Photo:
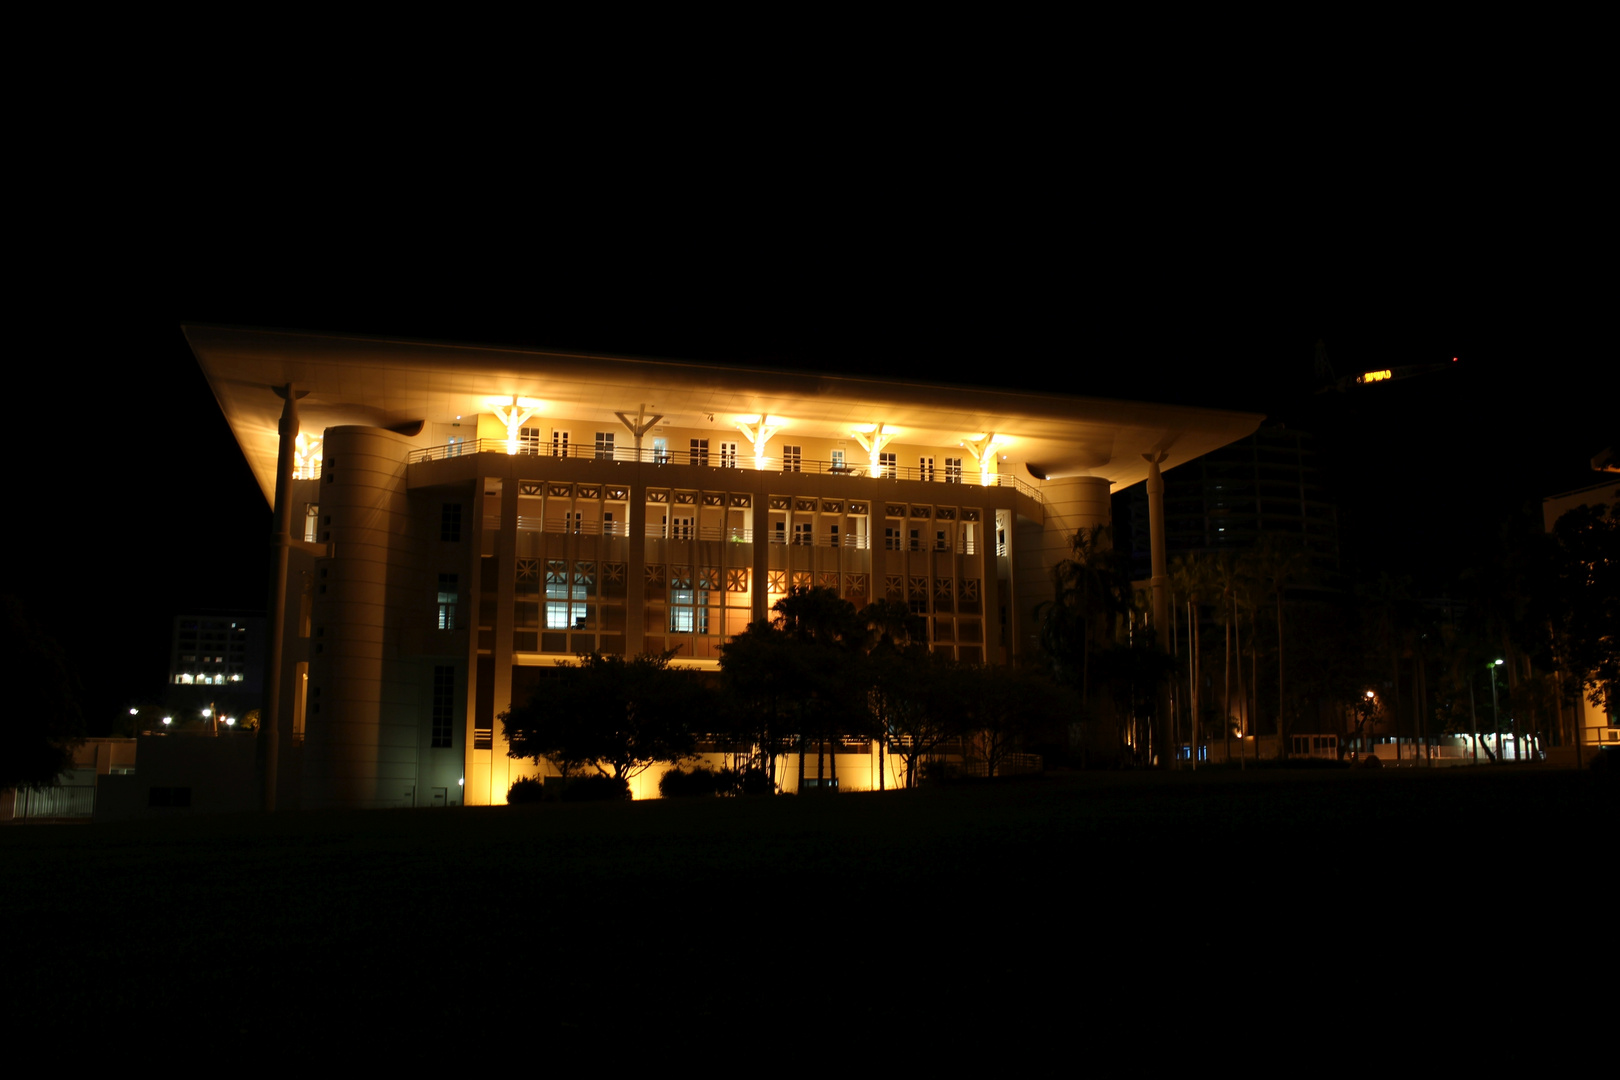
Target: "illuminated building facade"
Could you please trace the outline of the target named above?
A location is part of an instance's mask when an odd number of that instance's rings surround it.
[[[715,668],[721,645],[795,587],[828,587],[858,606],[875,599],[902,600],[927,619],[931,649],[964,662],[1015,663],[1032,649],[1035,610],[1051,596],[1049,572],[1078,528],[1108,521],[1110,492],[1180,464],[1255,431],[1257,415],[977,388],[488,347],[190,325],[185,333],[285,535],[285,609],[270,614],[278,804],[369,806],[497,803],[530,764],[506,758],[498,715],[535,686],[537,671],[587,650],[628,655],[672,650],[679,664]],[[867,756],[837,766],[847,788],[865,786]]]

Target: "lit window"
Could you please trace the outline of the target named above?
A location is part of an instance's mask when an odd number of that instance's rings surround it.
[[[920,479],[930,482],[934,480],[934,458],[931,456],[924,456],[919,458],[919,475]]]
[[[783,447],[783,472],[800,472],[802,467],[802,447],[797,445]]]
[[[691,439],[689,462],[695,465],[708,466],[708,439]]]
[[[721,442],[719,447],[720,451],[720,468],[737,468],[738,444],[734,442]]]
[[[880,455],[880,473],[883,478],[895,478],[897,471],[897,458],[895,453],[883,451]]]
[[[559,457],[569,457],[570,434],[568,431],[554,430],[552,436],[552,456]]]
[[[519,453],[538,457],[540,451],[541,433],[539,428],[526,427],[521,429],[519,443]]]
[[[670,594],[670,632],[706,634],[708,629],[707,590],[673,589]]]
[[[614,456],[615,432],[596,432],[595,437],[595,459],[600,460],[613,460]]]
[[[962,458],[945,458],[945,483],[962,483]]]
[[[441,573],[439,577],[438,602],[438,630],[452,630],[456,628],[456,612],[458,597],[458,575]]]

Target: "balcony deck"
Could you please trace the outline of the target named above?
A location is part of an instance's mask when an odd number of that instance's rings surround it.
[[[470,440],[412,451],[407,461],[411,464],[446,460],[482,454],[563,458],[619,463],[640,462],[657,466],[694,466],[713,469],[744,469],[754,471],[868,478],[872,470],[865,465],[801,458],[785,462],[781,457],[766,457],[763,466],[755,471],[750,454],[729,459],[713,453],[673,449],[661,450],[618,447],[600,450],[581,443],[557,449],[521,447],[514,451],[507,439],[489,438]],[[1042,493],[1032,485],[1012,475],[985,476],[964,471],[957,475],[944,468],[891,465],[883,467],[874,478],[1010,488],[1041,505]]]

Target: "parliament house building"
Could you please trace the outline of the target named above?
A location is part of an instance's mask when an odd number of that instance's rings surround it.
[[[279,806],[417,806],[504,803],[508,786],[535,766],[507,757],[498,715],[536,690],[544,669],[582,653],[672,652],[677,665],[715,669],[722,645],[796,587],[830,588],[859,607],[875,599],[901,600],[926,621],[930,649],[965,663],[1017,664],[1032,654],[1036,609],[1052,596],[1049,568],[1067,555],[1075,530],[1109,521],[1110,493],[1143,481],[1162,490],[1160,473],[1251,434],[1259,415],[927,382],[329,334],[190,325],[184,331],[276,519],[277,598],[267,623],[270,790]],[[847,787],[863,787],[878,757],[847,746],[837,769]],[[1075,361],[1062,388],[1084,389],[1084,365]]]

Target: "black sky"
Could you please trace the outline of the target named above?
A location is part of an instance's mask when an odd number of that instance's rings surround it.
[[[1368,566],[1403,565],[1439,581],[1451,559],[1512,506],[1593,481],[1584,461],[1614,438],[1615,359],[1595,331],[1596,286],[1579,278],[1554,288],[1501,227],[1487,236],[1459,209],[1429,198],[1399,214],[1346,193],[1203,184],[1192,199],[1180,180],[1066,167],[1058,153],[1007,158],[998,165],[890,154],[879,172],[859,162],[731,159],[670,181],[673,158],[593,171],[590,161],[523,171],[474,160],[452,181],[382,157],[357,172],[278,156],[272,169],[248,152],[198,174],[174,170],[175,190],[146,222],[51,256],[36,317],[46,329],[22,389],[50,419],[52,473],[40,476],[47,526],[40,561],[19,574],[19,591],[80,665],[95,714],[160,695],[172,618],[179,610],[262,608],[268,513],[179,330],[183,322],[214,322],[498,343],[994,385],[1251,410],[1320,430],[1331,441],[1346,516]],[[1350,394],[1316,395],[1315,345],[1322,338],[1337,372],[1463,358],[1454,371]]]

